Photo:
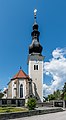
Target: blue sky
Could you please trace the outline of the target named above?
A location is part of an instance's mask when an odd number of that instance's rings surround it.
[[[66,47],[66,0],[0,0],[0,89],[2,89],[7,86],[7,82],[8,83],[10,78],[19,70],[20,66],[22,66],[22,68],[27,74],[27,62],[28,52],[28,48],[32,40],[31,35],[32,27],[34,20],[33,12],[36,7],[37,11],[37,23],[39,24],[40,38],[40,42],[43,47],[43,51],[42,53],[45,58],[44,62],[46,62],[52,59],[52,52],[57,49],[55,48],[59,48],[61,49]],[[52,77],[52,75],[50,79],[50,76],[45,76],[44,83],[48,85],[50,85],[50,82]]]

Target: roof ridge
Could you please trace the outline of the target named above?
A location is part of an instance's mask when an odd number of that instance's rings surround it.
[[[18,73],[15,74],[12,79],[21,78],[29,78],[29,77],[21,68],[18,72]]]
[[[23,73],[27,76],[28,76],[25,72],[21,69]]]
[[[21,70],[19,70],[18,74],[17,72],[17,77],[18,77]]]

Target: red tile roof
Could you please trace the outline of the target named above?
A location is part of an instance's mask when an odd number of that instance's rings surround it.
[[[16,79],[25,78],[25,79],[30,77],[24,72],[24,71],[20,69],[18,73],[15,75],[14,76],[11,80]]]

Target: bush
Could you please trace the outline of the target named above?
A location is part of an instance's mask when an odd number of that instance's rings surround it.
[[[36,99],[34,98],[29,98],[27,104],[27,108],[28,106],[29,110],[34,110],[36,106]]]

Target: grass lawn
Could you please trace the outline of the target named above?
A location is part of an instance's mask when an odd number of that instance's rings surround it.
[[[29,110],[27,108],[23,108],[13,107],[0,107],[0,113],[4,113],[11,112],[25,112]]]

